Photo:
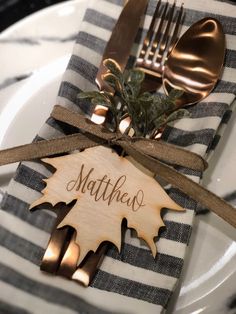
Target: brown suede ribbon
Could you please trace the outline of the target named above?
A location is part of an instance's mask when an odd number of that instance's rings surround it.
[[[202,157],[194,153],[187,151],[165,142],[141,138],[132,138],[119,133],[113,133],[102,126],[95,124],[80,114],[71,111],[63,107],[56,105],[50,115],[57,120],[78,128],[82,132],[50,140],[45,140],[0,151],[0,165],[9,164],[14,162],[30,160],[63,153],[69,152],[77,149],[80,150],[100,145],[109,145],[107,146],[117,145],[123,148],[126,153],[148,170],[162,178],[173,186],[177,188],[215,213],[236,228],[236,209],[222,199],[172,168],[168,164],[176,165],[185,167],[202,172],[207,168],[207,163]]]

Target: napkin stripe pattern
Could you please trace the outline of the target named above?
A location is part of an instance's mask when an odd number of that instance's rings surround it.
[[[18,307],[8,304],[4,302],[1,302],[0,305],[0,309],[1,313],[12,313],[25,314],[29,314],[29,312],[25,310],[23,310]]]
[[[33,213],[28,212],[29,204],[38,197],[43,187],[42,179],[51,175],[39,162],[23,162],[19,168],[1,204],[2,209],[0,224],[0,253],[2,257],[0,268],[0,287],[8,287],[12,295],[21,295],[25,301],[9,299],[4,292],[0,297],[5,307],[11,311],[11,303],[19,309],[18,313],[34,312],[33,307],[28,305],[27,301],[33,298],[35,307],[50,310],[50,313],[104,313],[108,312],[127,313],[160,313],[165,309],[182,270],[186,248],[189,242],[196,203],[173,187],[168,190],[169,195],[182,206],[186,208],[186,213],[174,213],[169,211],[164,214],[166,229],[162,231],[158,239],[158,254],[154,262],[150,252],[145,244],[136,238],[135,234],[128,230],[125,235],[125,241],[120,255],[113,246],[108,252],[90,287],[86,290],[75,284],[58,277],[52,278],[40,272],[38,268],[55,220],[54,215],[50,212],[41,210]],[[223,76],[211,95],[202,103],[188,107],[192,117],[183,119],[168,127],[163,135],[165,140],[193,151],[204,156],[213,142],[214,137],[224,115],[235,98],[236,89],[235,78],[236,43],[235,38],[235,17],[224,15],[225,11],[230,12],[231,5],[224,3],[224,10],[211,1],[211,11],[203,0],[197,2],[189,0],[185,5],[186,11],[186,18],[184,22],[183,31],[195,21],[208,15],[218,18],[224,26],[228,46]],[[94,81],[104,48],[120,12],[123,1],[119,0],[91,0],[87,9],[81,29],[77,37],[73,53],[59,90],[58,103],[91,115],[91,107],[78,101],[77,94],[82,90],[95,89]],[[36,140],[68,134],[74,130],[49,118]],[[144,23],[144,30],[140,28],[129,62],[131,66],[140,44],[147,29],[157,1],[151,0]],[[179,166],[178,170],[198,182],[201,174]],[[201,12],[198,7],[204,3],[205,12]],[[104,302],[108,297],[110,302]]]

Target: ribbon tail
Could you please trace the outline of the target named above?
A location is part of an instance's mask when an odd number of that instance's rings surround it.
[[[160,140],[154,140],[139,138],[137,140],[132,141],[133,146],[140,150],[147,155],[151,157],[157,158],[162,161],[173,165],[177,165],[185,167],[191,169],[203,172],[208,166],[207,162],[200,156],[196,154]]]
[[[97,146],[102,144],[101,140],[100,143],[98,138],[97,142],[88,138],[88,137],[82,134],[73,134],[66,136],[49,140],[44,140],[37,142],[32,143],[11,148],[0,151],[0,166],[16,162],[31,160],[63,153],[67,153],[76,149],[85,149],[91,147]]]
[[[119,145],[131,156],[138,162],[146,168],[159,176],[164,179],[173,186],[177,188],[186,194],[193,199],[197,201],[233,226],[236,229],[236,209],[221,198],[209,191],[203,187],[172,168],[155,159],[151,157],[146,155],[140,151],[134,148],[132,144],[125,142],[119,141]]]

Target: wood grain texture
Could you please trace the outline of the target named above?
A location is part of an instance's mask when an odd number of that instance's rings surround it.
[[[60,228],[66,225],[72,226],[77,231],[76,242],[80,248],[80,255],[78,263],[82,261],[89,251],[96,251],[100,244],[104,241],[109,241],[116,245],[119,250],[121,249],[121,224],[123,219],[127,219],[127,224],[129,228],[134,228],[137,232],[138,236],[146,241],[152,252],[153,256],[157,254],[157,249],[153,239],[158,233],[159,228],[164,225],[162,220],[160,214],[162,208],[168,208],[178,211],[183,211],[183,209],[173,201],[151,175],[143,172],[139,165],[134,163],[130,160],[119,156],[109,148],[100,147],[90,148],[82,152],[55,158],[47,158],[42,160],[56,169],[56,171],[50,178],[45,180],[47,185],[43,192],[43,196],[31,205],[31,208],[44,203],[50,203],[54,205],[61,202],[69,203],[74,200],[78,200],[57,228]]]

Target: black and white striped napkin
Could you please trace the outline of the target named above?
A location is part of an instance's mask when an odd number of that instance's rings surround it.
[[[171,197],[182,206],[186,208],[186,212],[180,214],[169,210],[164,217],[166,227],[158,239],[158,255],[154,261],[148,247],[128,230],[125,235],[124,244],[120,255],[114,247],[109,250],[90,287],[84,288],[71,281],[40,272],[39,266],[53,226],[55,217],[49,212],[43,210],[32,213],[28,212],[29,204],[40,196],[40,192],[44,186],[42,180],[50,174],[40,162],[23,162],[18,169],[1,204],[0,235],[0,312],[3,308],[8,313],[61,313],[65,314],[76,313],[164,313],[182,270],[186,250],[191,232],[196,203],[177,190],[172,188],[168,191]],[[193,23],[206,16],[211,16],[220,20],[226,33],[227,49],[223,76],[210,96],[201,103],[188,107],[192,117],[181,119],[165,130],[164,139],[169,142],[180,146],[204,156],[213,148],[216,132],[224,116],[230,112],[230,107],[235,98],[236,88],[236,6],[221,1],[185,0],[186,16],[182,30],[183,32]],[[78,102],[77,95],[81,90],[96,89],[94,81],[104,48],[122,8],[123,0],[90,0],[86,11],[81,28],[78,34],[72,55],[60,87],[57,103],[75,110],[91,113],[90,106]],[[38,138],[53,138],[72,131],[50,118],[40,131]],[[141,41],[150,23],[157,0],[151,0],[143,24],[145,29],[140,29],[134,45],[129,64],[133,62]],[[181,167],[177,169],[198,183],[202,174]]]

